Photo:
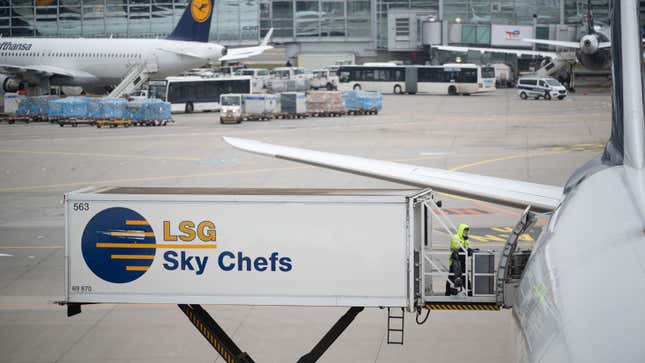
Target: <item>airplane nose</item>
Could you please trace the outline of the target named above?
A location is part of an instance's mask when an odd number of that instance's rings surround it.
[[[590,47],[591,45],[591,41],[587,39],[587,40],[584,41],[584,46],[586,47]]]
[[[227,47],[223,47],[221,51],[221,55],[223,56],[227,55],[228,51]]]

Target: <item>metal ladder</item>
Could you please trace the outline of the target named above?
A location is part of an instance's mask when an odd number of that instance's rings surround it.
[[[398,344],[403,345],[404,341],[404,321],[405,315],[404,308],[393,308],[396,309],[400,309],[401,315],[392,315],[392,308],[388,307],[387,339],[387,344]],[[401,321],[399,325],[393,322],[397,321]],[[395,339],[399,337],[401,339]]]
[[[147,63],[139,63],[141,64],[136,64],[131,67],[129,72],[126,76],[110,93],[108,97],[120,97],[133,91],[139,88],[145,82],[149,79],[150,75],[148,71],[148,67]]]

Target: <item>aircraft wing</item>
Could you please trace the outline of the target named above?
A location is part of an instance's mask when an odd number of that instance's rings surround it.
[[[255,153],[351,173],[419,187],[429,187],[437,191],[454,194],[514,207],[523,208],[530,204],[533,210],[543,212],[552,211],[560,204],[563,194],[563,188],[561,187],[465,173],[411,165],[387,161],[382,161],[364,158],[269,144],[256,141],[229,137],[223,137],[226,142],[239,149]]]
[[[73,78],[93,78],[93,75],[85,72],[46,65],[41,65],[19,66],[7,64],[0,64],[0,73],[9,74],[34,73],[40,76],[47,77],[55,75]]]
[[[554,58],[559,55],[555,52],[543,51],[539,51],[516,49],[492,48],[472,47],[452,46],[434,45],[431,47],[441,50],[461,52],[478,51],[482,53],[490,52],[491,53],[495,53],[514,54],[518,56],[528,55],[545,57]]]
[[[257,55],[261,54],[265,51],[274,48],[268,44],[271,38],[273,31],[272,27],[265,36],[259,46],[250,47],[232,48],[227,50],[227,54],[219,58],[219,61],[229,61],[233,60],[244,59]]]
[[[555,46],[560,47],[579,49],[581,45],[577,42],[563,41],[548,40],[538,39],[532,39],[528,38],[526,39],[522,39],[523,42],[539,44]]]

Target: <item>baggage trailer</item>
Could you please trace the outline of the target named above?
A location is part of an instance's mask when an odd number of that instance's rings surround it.
[[[67,125],[71,125],[72,127],[76,127],[79,125],[84,125],[95,126],[97,125],[96,120],[83,118],[60,118],[53,121],[56,122],[59,126],[63,127]]]
[[[347,311],[300,362],[315,362],[366,307],[387,308],[387,344],[403,344],[405,311],[416,312],[419,325],[423,309],[497,310],[511,300],[515,290],[503,288],[515,269],[511,262],[517,238],[531,223],[518,224],[504,251],[504,264],[495,276],[495,253],[477,252],[465,258],[468,262],[460,295],[445,296],[442,288],[452,273],[444,271],[446,252],[433,251],[431,241],[433,216],[446,229],[445,215],[435,213],[439,207],[431,190],[389,189],[245,189],[126,187],[92,187],[65,194],[64,201],[66,228],[65,261],[65,300],[68,316],[80,314],[82,305],[99,303],[176,304],[221,356],[231,362],[253,362],[199,304],[312,306],[349,307]]]
[[[7,122],[7,124],[13,124],[17,122],[21,122],[27,124],[33,121],[32,117],[26,116],[18,116],[14,114],[0,114],[0,122]]]

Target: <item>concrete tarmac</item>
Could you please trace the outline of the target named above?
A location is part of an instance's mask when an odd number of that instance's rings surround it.
[[[220,136],[234,136],[285,145],[561,186],[578,166],[600,153],[609,134],[611,105],[609,93],[575,94],[562,101],[520,100],[513,90],[498,90],[495,94],[467,96],[385,96],[383,110],[379,115],[248,122],[238,125],[219,125],[218,113],[176,114],[176,123],[166,127],[102,129],[83,127],[73,128],[47,124],[0,124],[0,362],[223,362],[175,305],[84,305],[82,314],[67,319],[64,308],[52,303],[64,297],[64,224],[62,202],[64,192],[95,185],[202,187],[290,187],[343,188],[398,187],[402,185],[244,153],[225,144]],[[386,345],[387,310],[366,309],[320,360],[324,362],[516,362],[518,346],[512,311],[490,312],[433,311],[425,325],[416,325],[412,313],[405,317],[405,345]],[[256,362],[291,362],[308,352],[345,309],[333,308],[223,306],[205,306],[244,351],[248,352]],[[474,245],[483,249],[500,248],[509,229],[518,221],[519,210],[444,196],[444,207],[454,223],[468,222],[473,226]],[[433,246],[446,248],[448,236],[439,229],[433,233]],[[521,243],[529,248],[537,236],[533,234]]]

